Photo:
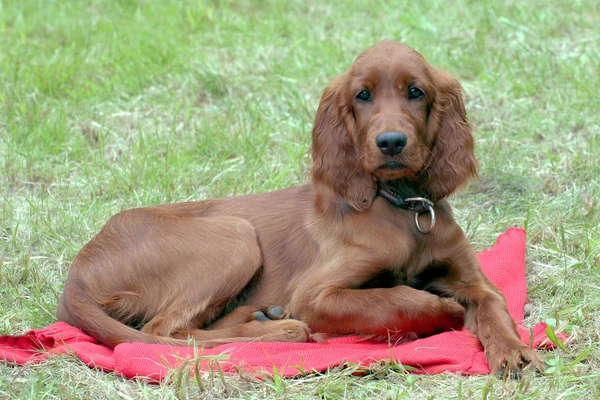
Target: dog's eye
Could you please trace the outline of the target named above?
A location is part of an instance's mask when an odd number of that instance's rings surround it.
[[[408,93],[408,98],[411,100],[417,100],[421,99],[425,95],[423,91],[416,87],[410,87]]]
[[[368,90],[364,89],[365,90],[361,90],[355,97],[357,97],[355,98],[362,102],[369,102],[372,100],[370,92]]]

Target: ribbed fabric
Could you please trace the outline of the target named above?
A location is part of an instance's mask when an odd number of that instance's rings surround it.
[[[223,371],[234,371],[237,366],[249,372],[273,372],[274,366],[282,376],[290,376],[324,370],[344,363],[366,365],[383,360],[393,359],[404,365],[418,368],[415,372],[436,374],[447,371],[465,374],[489,374],[489,370],[479,341],[467,330],[441,333],[430,337],[394,345],[380,341],[366,340],[353,336],[331,339],[326,343],[239,343],[224,345],[211,349],[197,350],[195,354],[208,357],[199,364],[204,369],[210,368],[210,356],[222,355],[219,362]],[[101,344],[78,329],[62,322],[57,322],[44,329],[32,330],[21,336],[0,336],[0,358],[13,363],[39,362],[47,358],[49,354],[69,353],[78,357],[87,365],[130,378],[141,378],[157,381],[165,380],[170,369],[179,367],[186,360],[195,356],[193,348],[135,343],[125,343],[117,346],[113,349]],[[522,322],[526,300],[525,255],[525,230],[512,227],[499,237],[495,245],[490,249],[478,254],[484,273],[506,296],[509,312],[517,323]],[[546,324],[539,323],[532,329],[534,347],[553,348],[545,333]],[[529,331],[519,326],[522,341],[530,343]]]

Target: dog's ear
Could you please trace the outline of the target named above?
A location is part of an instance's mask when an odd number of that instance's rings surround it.
[[[345,90],[347,90],[346,79],[344,74],[334,80],[324,91],[317,112],[312,135],[312,156],[313,160],[312,179],[315,184],[324,184],[345,202],[356,210],[360,211],[369,208],[375,197],[377,188],[376,180],[370,174],[366,173],[359,162],[359,150],[357,144],[356,122],[347,101]]]
[[[435,98],[429,114],[427,126],[427,135],[431,144],[431,154],[424,173],[422,188],[430,195],[433,200],[438,200],[446,197],[478,174],[478,164],[474,154],[474,142],[471,125],[467,121],[466,112],[462,97],[461,87],[457,80],[447,73],[440,71],[435,71],[434,85],[436,89]]]

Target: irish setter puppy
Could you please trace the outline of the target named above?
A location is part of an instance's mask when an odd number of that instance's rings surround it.
[[[529,362],[542,369],[540,357],[520,340],[501,293],[483,276],[474,251],[456,222],[445,198],[477,173],[474,145],[458,82],[448,74],[432,68],[418,52],[402,44],[385,40],[361,54],[347,72],[333,80],[323,93],[312,132],[312,183],[262,194],[127,210],[112,217],[97,235],[81,250],[72,264],[58,308],[58,319],[79,327],[109,346],[133,341],[187,346],[190,337],[203,347],[238,341],[309,341],[317,338],[311,331],[340,335],[355,334],[422,336],[466,326],[481,340],[491,369],[516,371]]]

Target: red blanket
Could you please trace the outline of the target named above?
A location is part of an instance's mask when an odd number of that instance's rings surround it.
[[[467,374],[485,374],[490,373],[479,341],[466,330],[447,332],[426,338],[396,345],[361,339],[355,336],[331,339],[326,343],[235,343],[204,350],[197,349],[196,355],[208,356],[223,355],[219,360],[221,368],[225,371],[235,371],[236,366],[250,372],[273,371],[274,366],[283,377],[314,371],[321,371],[345,363],[365,365],[392,358],[403,365],[415,367],[417,372],[438,373],[446,371]],[[0,358],[18,364],[43,361],[50,354],[70,353],[76,356],[89,366],[116,373],[129,378],[144,377],[153,380],[164,380],[170,369],[177,368],[195,355],[193,348],[135,343],[125,343],[112,348],[103,345],[80,330],[62,322],[57,322],[44,329],[30,331],[22,336],[0,336]],[[519,325],[523,320],[526,297],[525,257],[525,230],[512,228],[499,237],[496,244],[490,249],[478,254],[484,272],[489,279],[500,288],[506,297],[510,314]],[[532,330],[534,346],[552,347],[545,333],[546,325],[539,322]],[[519,331],[524,342],[530,343],[530,331],[519,326]],[[205,359],[200,364],[201,368],[208,368],[210,362]]]

